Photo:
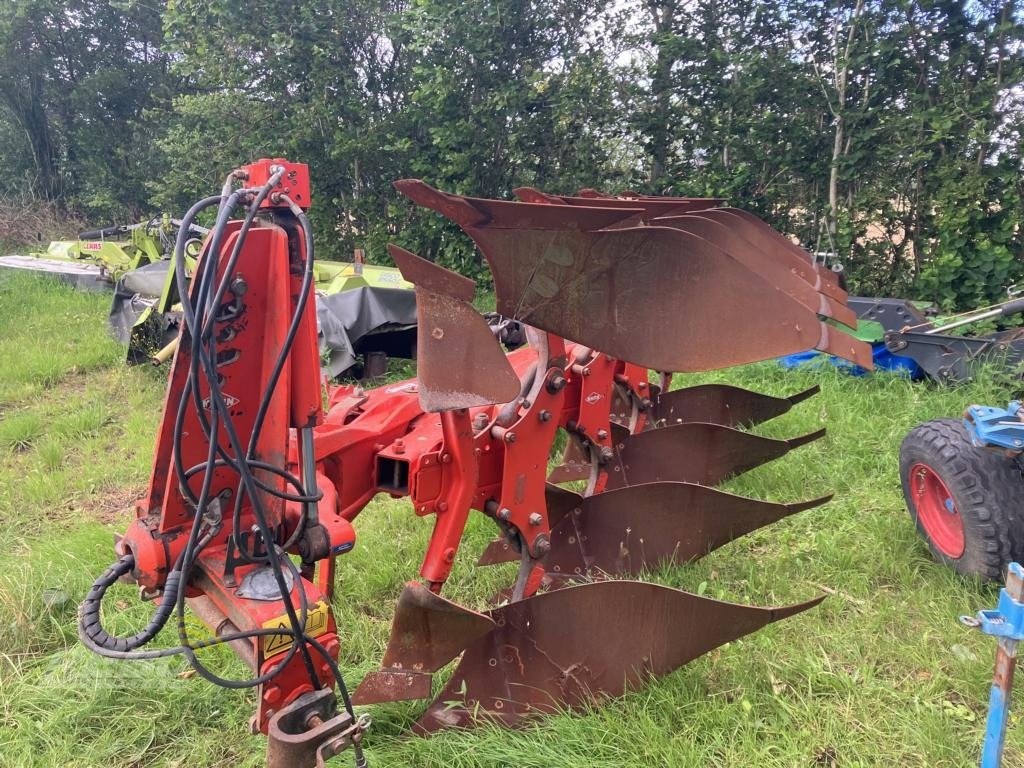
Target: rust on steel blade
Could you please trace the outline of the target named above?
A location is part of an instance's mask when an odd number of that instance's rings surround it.
[[[796,258],[806,261],[808,257],[808,252],[795,243],[778,232],[761,219],[747,211],[740,209],[732,209],[738,215],[746,219],[766,233],[771,233],[781,246],[789,250]],[[811,264],[813,269],[819,276],[823,284],[828,286],[830,294],[845,301],[847,293],[839,284],[839,276],[826,266],[812,259]]]
[[[824,294],[845,304],[848,293],[838,285],[837,277],[829,270],[822,270],[811,260],[811,256],[759,218],[740,209],[728,208],[720,208],[702,212],[708,217],[736,228],[743,233],[746,239],[761,244],[765,251]]]
[[[716,244],[752,271],[764,278],[768,283],[819,315],[831,318],[851,328],[857,328],[857,315],[853,310],[839,302],[819,292],[809,283],[787,267],[787,260],[779,261],[771,248],[759,247],[758,241],[751,241],[744,237],[744,233],[713,218],[698,213],[689,215],[662,217],[650,223],[659,226],[665,226],[689,232]]]
[[[484,318],[470,304],[476,287],[473,281],[449,271],[394,245],[388,245],[389,253],[406,279],[416,286],[417,310],[417,374],[420,404],[428,413],[511,401],[519,394],[520,382]]]
[[[789,411],[792,406],[818,393],[821,389],[816,385],[787,397],[775,397],[725,384],[703,384],[659,394],[655,402],[654,417],[652,427],[660,427],[676,423],[697,422],[713,423],[728,426],[752,426],[774,418]]]
[[[864,369],[869,371],[873,369],[874,363],[870,345],[860,341],[838,328],[823,323],[818,326],[821,334],[818,343],[813,346],[818,350],[852,362]]]
[[[826,503],[832,495],[795,503],[775,503],[739,496],[699,484],[676,482],[658,482],[625,487],[577,499],[576,506],[556,520],[552,515],[551,549],[545,560],[545,567],[550,574],[567,577],[607,574],[615,576],[637,575],[644,569],[670,563],[683,563],[695,560],[739,537],[795,513]]]
[[[429,698],[431,674],[459,655],[469,644],[494,628],[494,621],[487,616],[467,609],[434,593],[418,582],[408,582],[400,595],[391,628],[391,636],[380,670],[367,675],[354,693],[353,701],[358,704]]]
[[[628,221],[649,221],[655,217],[673,215],[706,207],[704,201],[696,202],[692,201],[654,198],[642,198],[624,199],[609,197],[600,199],[598,204],[603,207],[626,209],[641,208],[642,212],[631,217]],[[595,206],[595,200],[591,198],[553,195],[541,191],[531,187],[522,187],[512,190],[517,198],[526,203],[559,204],[591,208]],[[618,222],[613,226],[620,226],[623,222]]]
[[[433,209],[465,228],[487,227],[497,229],[516,229],[559,230],[566,228],[567,224],[585,230],[599,230],[621,221],[643,213],[643,207],[602,206],[599,202],[588,208],[546,203],[538,204],[462,196],[438,190],[417,179],[405,179],[394,182],[394,188],[420,205]]]
[[[577,191],[576,197],[580,198],[595,199],[617,198],[622,199],[641,199],[670,200],[701,205],[705,208],[718,206],[725,202],[725,198],[708,198],[661,196],[643,195],[630,191],[624,191],[614,195],[604,193],[592,188],[584,188]]]
[[[616,425],[612,426],[615,445],[606,488],[611,489],[631,485],[664,481],[688,482],[711,486],[782,456],[792,449],[822,437],[825,429],[789,440],[771,439],[718,424],[702,423],[683,423],[630,435]]]
[[[705,371],[782,356],[828,344],[831,353],[871,367],[870,346],[835,328],[826,328],[815,314],[770,286],[715,245],[688,233],[661,227],[641,227],[600,231],[586,228],[602,210],[565,205],[560,229],[548,218],[560,205],[511,203],[489,208],[487,217],[480,216],[482,202],[440,192],[419,181],[396,182],[396,187],[417,202],[451,216],[477,243],[492,268],[500,314],[600,350],[616,358],[662,371]],[[543,219],[549,228],[533,225]]]
[[[594,704],[645,684],[653,677],[661,677],[721,645],[817,605],[823,598],[783,608],[764,608],[725,603],[667,587],[635,581],[601,581],[548,592],[489,611],[497,626],[467,649],[443,691],[416,724],[416,731],[426,734],[447,727],[468,727],[493,721],[511,727],[537,715]]]

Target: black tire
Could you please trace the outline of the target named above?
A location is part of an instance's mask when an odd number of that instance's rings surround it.
[[[986,580],[1002,581],[1006,567],[1011,560],[1019,558],[1024,547],[1021,525],[1024,514],[1024,480],[1018,460],[973,445],[962,422],[955,419],[939,419],[916,426],[902,442],[900,449],[900,472],[903,494],[910,514],[935,559],[962,574],[977,576]],[[944,506],[949,518],[935,515],[933,489],[943,486],[950,496]],[[962,551],[958,552],[960,541],[945,528],[958,516],[962,525]],[[937,477],[942,485],[936,487],[929,471]]]

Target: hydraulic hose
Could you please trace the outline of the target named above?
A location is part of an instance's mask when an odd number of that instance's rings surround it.
[[[122,577],[130,573],[135,568],[135,557],[129,554],[124,556],[109,567],[93,584],[79,608],[79,635],[85,641],[104,649],[122,652],[131,651],[147,643],[155,637],[165,625],[174,608],[181,582],[181,570],[173,570],[167,577],[164,589],[164,598],[158,606],[146,628],[132,636],[122,637],[111,635],[103,628],[101,620],[101,605],[106,591]]]
[[[231,190],[236,173],[229,176],[220,195],[206,198],[192,207],[180,222],[175,248],[175,277],[181,300],[189,366],[173,423],[173,467],[182,495],[193,508],[194,515],[186,546],[166,578],[160,603],[145,629],[129,637],[114,637],[103,628],[100,615],[103,598],[111,585],[134,570],[135,558],[129,553],[112,565],[96,580],[80,608],[79,635],[86,646],[106,657],[139,660],[183,654],[198,674],[217,685],[236,689],[252,687],[273,679],[299,654],[303,661],[314,689],[322,687],[311,653],[323,657],[337,683],[344,708],[355,717],[341,670],[323,646],[304,631],[309,608],[307,592],[300,587],[295,605],[284,573],[286,569],[298,584],[302,577],[286,552],[298,541],[306,522],[306,505],[320,500],[321,492],[286,470],[256,459],[256,448],[271,401],[304,318],[313,282],[313,232],[304,211],[284,194],[274,200],[288,205],[303,234],[305,249],[301,286],[285,337],[272,366],[247,441],[237,431],[217,378],[215,327],[219,305],[228,290],[247,235],[272,187],[280,180],[283,169],[258,188]],[[249,499],[255,530],[266,546],[266,554],[258,557],[238,547],[242,560],[268,566],[279,589],[289,629],[254,629],[199,641],[189,639],[185,622],[185,588],[200,554],[220,529],[218,514],[208,515],[214,469],[224,466],[237,473],[239,482],[232,506],[232,532],[240,531],[243,499]],[[234,680],[215,675],[198,660],[195,651],[234,640],[284,634],[292,638],[290,646],[269,670],[250,679]],[[189,288],[185,274],[184,248],[196,216],[204,209],[217,205],[217,217],[207,242],[206,255]],[[304,504],[298,526],[281,545],[270,527],[261,493]],[[181,460],[185,415],[192,406],[208,448],[206,460],[187,468]],[[135,650],[155,638],[173,613],[177,618],[178,646],[149,651]],[[231,213],[240,203],[249,207],[226,260],[220,260]],[[255,476],[259,470],[284,479],[284,488],[277,488]],[[209,411],[205,409],[199,393],[202,378],[209,390]],[[201,472],[205,474],[199,491],[190,488],[189,480]]]

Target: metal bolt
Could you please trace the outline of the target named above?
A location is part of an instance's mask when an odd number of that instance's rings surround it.
[[[439,501],[437,504],[437,508],[438,512],[443,512],[447,511],[448,507],[448,503],[444,501]]]
[[[549,392],[554,394],[562,390],[566,384],[566,380],[564,376],[560,374],[555,374],[546,385]]]
[[[529,516],[528,520],[531,526],[536,526],[540,525],[543,519],[541,514],[537,512],[532,512]]]
[[[508,431],[504,434],[503,438],[505,442],[510,444],[516,441],[516,433],[512,431]]]
[[[534,544],[534,552],[537,557],[545,556],[550,551],[551,547],[550,543],[545,535],[538,536]]]
[[[447,464],[451,463],[452,459],[451,454],[445,453],[441,455],[440,459],[443,464]]]
[[[608,435],[607,430],[601,429],[597,431],[597,436],[599,440],[603,440],[607,439]]]
[[[511,518],[512,512],[509,508],[501,508],[497,514],[497,518],[503,522],[507,522]]]
[[[489,419],[486,413],[478,413],[474,418],[474,429],[479,431],[487,426]]]
[[[237,296],[243,296],[247,291],[248,287],[246,282],[240,273],[234,279],[231,284],[231,291]]]
[[[541,422],[545,422],[549,421],[552,417],[551,412],[547,410],[541,410],[539,413],[539,418]]]

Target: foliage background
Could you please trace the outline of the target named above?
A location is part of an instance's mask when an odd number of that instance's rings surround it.
[[[1024,278],[1022,142],[1024,119],[1024,8],[1011,0],[643,0],[288,0],[235,3],[222,0],[169,0],[165,5],[126,0],[0,0],[0,178],[9,210],[45,209],[98,225],[167,209],[177,213],[218,185],[227,169],[256,157],[282,155],[311,164],[315,188],[314,218],[320,256],[344,258],[359,246],[381,261],[389,239],[485,280],[485,270],[468,242],[430,213],[418,211],[392,191],[391,181],[411,175],[462,194],[504,197],[521,184],[568,194],[583,186],[654,193],[722,196],[763,216],[813,250],[838,252],[855,291],[937,299],[946,309],[964,309],[1000,299],[1011,282]]]

